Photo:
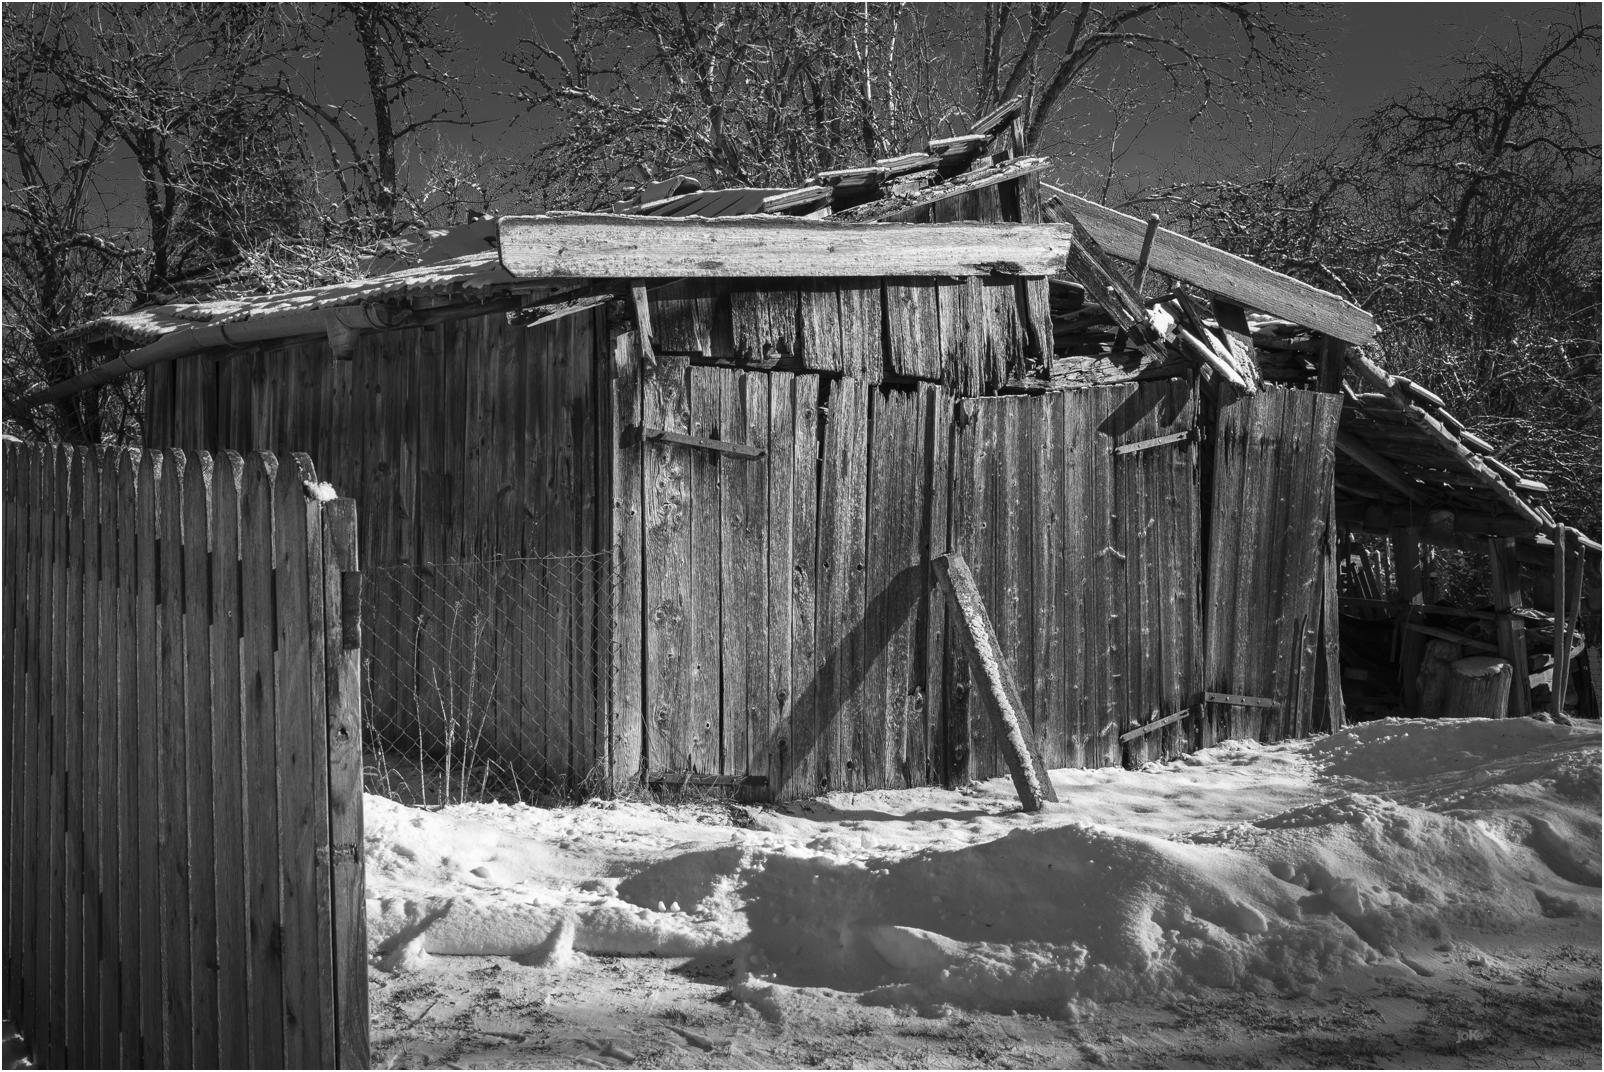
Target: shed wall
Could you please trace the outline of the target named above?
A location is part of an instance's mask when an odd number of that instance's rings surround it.
[[[498,316],[462,320],[431,329],[407,329],[364,336],[351,360],[337,360],[323,340],[159,364],[147,371],[147,445],[188,449],[302,451],[312,456],[323,479],[358,502],[365,567],[606,550],[602,471],[610,456],[607,366],[597,357],[606,322],[600,314],[573,316],[529,329],[510,327]]]

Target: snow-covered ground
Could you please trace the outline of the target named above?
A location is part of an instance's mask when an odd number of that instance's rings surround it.
[[[476,804],[426,812],[369,796],[366,815],[375,1061],[393,1067],[753,1066],[1501,1066],[1530,1057],[1547,1066],[1599,1066],[1600,738],[1597,723],[1562,726],[1527,720],[1390,721],[1362,724],[1336,736],[1270,746],[1236,742],[1142,770],[1054,770],[1060,804],[1022,815],[1007,778],[965,788],[843,794],[774,808],[602,801],[558,809]]]

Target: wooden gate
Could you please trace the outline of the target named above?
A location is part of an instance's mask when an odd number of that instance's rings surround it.
[[[1191,728],[1183,719],[1121,745],[1122,734],[1186,708],[1194,699],[1200,661],[1198,594],[1199,513],[1194,393],[1187,381],[1175,380],[1040,395],[984,398],[963,402],[953,459],[951,545],[969,560],[1032,720],[1047,767],[1098,766],[1140,761],[1187,747]],[[1005,773],[986,716],[966,694],[966,667],[956,661],[947,715],[952,770],[980,779]]]
[[[355,611],[356,511],[352,500],[324,498],[308,457],[7,444],[4,451],[3,877],[5,1001],[41,1067],[368,1067],[366,908],[363,894],[360,687]]]
[[[1227,737],[1277,740],[1307,734],[1311,729],[1326,571],[1321,562],[1331,540],[1334,448],[1341,407],[1340,395],[1303,391],[1269,390],[1222,406],[1219,414],[1210,514],[1211,527],[1206,620],[1205,689],[1213,694],[1272,701],[1276,706],[1208,704],[1204,743]]]

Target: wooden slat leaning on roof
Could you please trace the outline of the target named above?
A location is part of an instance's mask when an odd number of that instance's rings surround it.
[[[1068,225],[848,223],[770,216],[706,219],[577,214],[500,218],[500,249],[503,266],[516,278],[792,277],[937,276],[1047,276],[1061,270],[1072,241]]]
[[[1354,344],[1369,344],[1376,336],[1376,326],[1370,314],[1342,298],[1161,227],[1156,236],[1150,257],[1151,268],[1252,308],[1275,315]],[[1138,258],[1146,229],[1146,222],[1043,183],[1085,227],[1109,254],[1134,263]]]

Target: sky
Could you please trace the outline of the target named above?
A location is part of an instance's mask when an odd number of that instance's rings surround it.
[[[1348,3],[1331,5],[1330,15],[1304,20],[1326,57],[1311,74],[1323,82],[1326,90],[1309,119],[1312,124],[1338,126],[1364,115],[1389,98],[1449,77],[1453,54],[1482,40],[1509,41],[1514,33],[1513,19],[1552,18],[1557,9],[1553,5],[1496,3]],[[569,29],[567,3],[494,3],[486,5],[446,4],[440,6],[490,79],[517,79],[502,57],[516,41],[537,32],[557,44]],[[1179,121],[1147,128],[1129,166],[1162,171],[1172,169],[1189,150],[1186,134]],[[502,101],[486,101],[479,108],[479,117],[492,120],[491,129],[514,138],[539,137],[538,119],[521,118],[519,108]],[[1581,5],[1593,21],[1599,18],[1600,4]]]
[[[1386,99],[1450,76],[1452,55],[1484,38],[1509,41],[1515,29],[1511,19],[1551,18],[1570,9],[1548,5],[1492,3],[1353,3],[1330,5],[1327,13],[1316,18],[1299,17],[1325,56],[1309,73],[1325,85],[1304,122],[1314,129],[1338,127],[1369,112]],[[477,68],[473,115],[479,122],[471,128],[446,128],[446,138],[502,148],[542,138],[542,121],[495,89],[523,82],[505,59],[520,40],[537,34],[559,45],[569,26],[567,3],[439,4],[439,10],[460,38],[467,61]],[[1203,156],[1180,115],[1151,124],[1113,170],[1139,177],[1125,185],[1135,189],[1156,178],[1182,178],[1188,162]],[[366,110],[366,89],[360,54],[351,40],[329,40],[319,60],[319,99],[354,101],[359,115]],[[138,172],[124,159],[112,183],[125,194],[125,208],[137,214]],[[1108,193],[1087,188],[1065,169],[1056,169],[1053,177],[1095,198]],[[1588,18],[1598,20],[1601,5],[1582,5]],[[529,206],[494,205],[497,210]]]

